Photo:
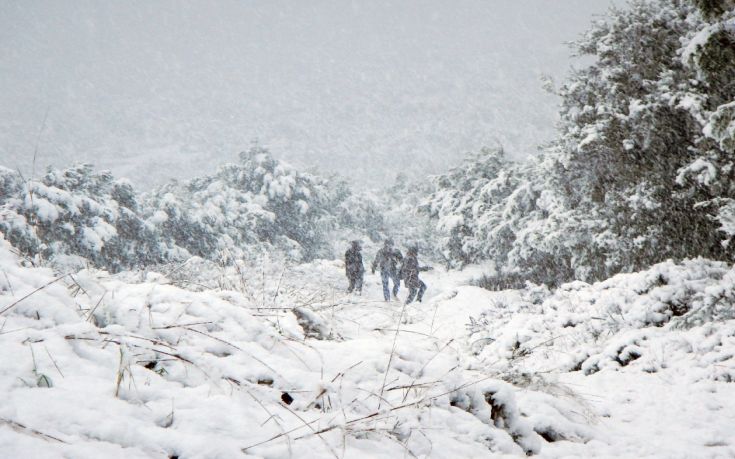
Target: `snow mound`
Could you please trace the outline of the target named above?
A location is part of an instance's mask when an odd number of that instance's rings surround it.
[[[563,372],[582,370],[586,375],[602,371],[633,371],[655,373],[663,370],[676,371],[693,381],[704,380],[735,381],[735,269],[724,263],[695,258],[678,264],[670,261],[658,264],[646,271],[619,275],[591,285],[581,282],[567,283],[552,294],[531,289],[521,292],[505,292],[494,297],[491,304],[471,319],[467,342],[480,361],[511,373]]]

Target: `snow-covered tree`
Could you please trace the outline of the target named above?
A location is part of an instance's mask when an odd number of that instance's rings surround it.
[[[386,206],[379,196],[369,191],[353,191],[346,182],[335,178],[333,182],[337,186],[333,188],[332,195],[333,199],[337,206],[337,223],[341,233],[349,233],[348,239],[353,240],[357,238],[366,237],[373,242],[377,242],[384,238],[388,231],[386,220]]]
[[[733,101],[733,49],[727,25],[733,9],[720,8],[724,13],[708,21],[691,2],[675,0],[632,1],[626,9],[612,10],[606,21],[596,23],[576,45],[579,53],[596,57],[596,63],[574,73],[560,91],[563,100],[560,139],[552,154],[559,163],[561,193],[570,212],[580,217],[594,215],[601,229],[585,247],[593,278],[603,278],[620,271],[636,270],[663,259],[702,256],[717,259],[729,259],[733,254],[722,243],[727,214],[717,210],[718,205],[733,202],[732,148],[727,152],[726,134],[712,142],[710,132],[726,132],[729,121],[712,124],[715,119],[727,118],[727,105]],[[704,39],[702,30],[713,32]]]
[[[735,175],[733,150],[735,127],[735,49],[733,13],[730,1],[636,0],[623,9],[612,9],[606,19],[598,22],[574,45],[579,54],[593,56],[593,63],[573,73],[559,91],[562,101],[559,139],[542,154],[523,165],[513,165],[487,150],[458,169],[436,179],[436,190],[425,207],[447,234],[444,245],[447,255],[463,263],[492,258],[503,271],[521,273],[531,280],[553,283],[574,278],[589,280],[606,278],[617,272],[635,270],[665,259],[704,256],[715,259],[731,259],[732,248],[723,243],[723,236],[735,236]]]
[[[504,210],[506,199],[518,188],[521,172],[520,168],[505,159],[502,150],[486,150],[469,158],[459,167],[444,175],[433,177],[435,189],[421,209],[431,217],[438,220],[437,226],[445,235],[442,241],[444,253],[447,258],[465,264],[488,258],[497,259],[498,252],[507,254],[515,234],[513,229],[509,228],[510,220]]]
[[[678,58],[681,38],[689,31],[693,8],[685,2],[666,0],[632,2],[626,9],[613,10],[606,21],[597,23],[576,45],[578,53],[591,55],[597,59],[595,63],[574,73],[562,88],[561,133],[555,152],[561,165],[563,195],[569,208],[580,215],[597,214],[607,229],[604,238],[595,237],[590,251],[599,259],[598,275],[604,277],[621,270],[631,270],[668,257],[680,258],[697,254],[713,257],[720,256],[719,236],[714,223],[705,213],[696,211],[694,207],[701,198],[691,191],[675,186],[678,172],[688,161],[698,131],[695,121],[682,105],[681,87],[695,77]]]
[[[94,265],[114,271],[162,262],[178,256],[176,250],[167,244],[154,226],[147,223],[139,216],[140,204],[132,186],[126,180],[115,180],[108,171],[95,172],[89,164],[83,164],[64,169],[51,169],[39,180],[24,180],[17,172],[0,167],[0,211],[3,217],[0,221],[0,229],[14,246],[29,257],[60,260],[67,256],[81,257]]]
[[[329,255],[328,232],[336,223],[335,208],[327,181],[316,176],[298,171],[290,165],[274,159],[268,151],[259,146],[240,154],[240,163],[224,165],[215,174],[180,183],[174,182],[159,189],[148,199],[149,221],[190,253],[210,259],[218,259],[224,256],[249,257],[275,249],[296,260],[308,259]]]
[[[385,235],[384,223],[385,203],[369,193],[355,193],[346,181],[335,176],[327,179],[303,172],[273,158],[267,150],[257,147],[240,155],[240,163],[222,166],[215,174],[183,182],[174,181],[145,196],[139,195],[127,180],[115,180],[108,171],[95,172],[91,165],[80,165],[61,170],[51,169],[41,180],[25,180],[18,172],[0,167],[0,230],[16,249],[30,257],[79,264],[87,263],[113,271],[180,260],[192,255],[227,263],[239,258],[255,259],[264,254],[279,254],[298,261],[334,256],[335,241],[366,237],[377,241]]]
[[[697,124],[698,133],[689,163],[680,169],[677,180],[682,185],[698,191],[703,197],[698,207],[710,214],[719,222],[721,231],[727,235],[726,244],[735,236],[735,30],[735,2],[727,0],[694,0],[701,13],[683,41],[681,62],[697,75],[696,83],[687,87],[687,101],[693,101],[684,105]]]
[[[515,163],[505,159],[502,150],[485,149],[481,153],[468,158],[462,166],[434,179],[435,190],[422,205],[422,210],[436,220],[437,228],[445,235],[441,243],[445,256],[458,265],[492,259],[499,274],[493,281],[499,285],[515,284],[516,278],[551,284],[556,284],[575,276],[584,277],[591,270],[582,253],[592,234],[600,228],[592,228],[597,223],[594,219],[577,217],[564,208],[553,183],[555,163],[543,155],[524,163]]]

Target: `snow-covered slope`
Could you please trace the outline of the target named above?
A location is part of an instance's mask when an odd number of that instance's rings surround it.
[[[401,304],[376,302],[371,296],[347,298],[340,292],[340,267],[334,263],[313,264],[289,270],[285,275],[255,270],[226,273],[218,280],[231,289],[204,289],[199,293],[172,285],[164,276],[150,273],[139,283],[85,271],[61,278],[46,269],[20,267],[3,241],[2,266],[0,391],[4,402],[0,408],[0,449],[9,457],[168,457],[394,457],[409,454],[437,457],[482,457],[494,452],[516,455],[540,451],[542,439],[520,415],[512,386],[485,373],[467,370],[462,350],[443,338],[407,333],[395,334],[402,312]],[[420,309],[412,309],[408,317],[415,320]]]
[[[551,295],[542,289],[493,293],[467,285],[484,270],[478,266],[461,272],[434,271],[425,277],[430,287],[427,300],[404,308],[400,302],[382,302],[377,276],[368,275],[364,296],[345,296],[341,263],[324,261],[285,268],[267,265],[216,270],[197,260],[164,275],[143,272],[112,275],[87,270],[62,277],[46,269],[26,267],[0,239],[0,449],[5,457],[431,457],[436,458],[524,456],[529,453],[547,457],[653,457],[662,443],[661,457],[725,457],[733,452],[733,434],[729,433],[735,411],[735,387],[714,373],[719,366],[732,366],[732,322],[707,323],[681,332],[632,320],[594,342],[581,332],[577,350],[545,337],[548,330],[566,331],[563,325],[574,311],[579,329],[601,313],[588,304],[594,298],[617,299],[623,312],[648,309],[666,315],[645,299],[661,293],[662,284],[636,296],[621,293],[640,289],[655,272],[619,277],[595,286],[573,284]],[[641,363],[647,354],[621,369],[601,357],[632,330],[650,334],[649,340],[720,337],[717,362],[675,348],[669,366],[648,373]],[[724,266],[702,261],[655,268],[668,274],[668,285],[687,285],[693,292],[687,298],[705,301],[719,284],[726,292],[731,271]],[[589,353],[584,362],[597,362],[597,373],[573,371],[551,352]],[[667,426],[656,420],[657,413],[666,414]],[[691,344],[704,348],[704,341]]]
[[[465,286],[449,308],[461,308],[473,295],[479,312],[471,321],[467,343],[470,351],[477,355],[477,368],[500,375],[502,379],[554,394],[563,398],[573,396],[587,405],[586,414],[595,430],[594,440],[586,445],[553,443],[546,446],[543,454],[555,457],[567,455],[618,457],[735,457],[735,432],[732,428],[735,417],[735,379],[735,268],[723,263],[699,259],[681,263],[665,262],[639,273],[623,274],[592,285],[581,282],[566,284],[552,294],[543,288],[491,293]],[[540,413],[528,414],[538,431],[537,420]]]

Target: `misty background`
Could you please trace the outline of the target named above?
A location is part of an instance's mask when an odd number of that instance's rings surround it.
[[[171,178],[187,178],[214,171],[221,163],[232,162],[255,141],[298,167],[340,173],[365,186],[391,182],[399,171],[415,176],[441,172],[480,147],[502,145],[511,158],[521,159],[536,151],[538,145],[553,138],[557,98],[542,89],[541,76],[550,75],[559,83],[574,62],[565,43],[576,38],[610,4],[610,0],[575,0],[351,1],[186,1],[0,0],[0,164],[29,173],[37,143],[36,175],[48,165],[67,166],[74,162],[90,162],[147,189]]]

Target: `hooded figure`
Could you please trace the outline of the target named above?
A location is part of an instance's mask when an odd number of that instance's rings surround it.
[[[393,279],[393,286],[392,293],[394,298],[396,298],[400,287],[400,279],[398,265],[403,259],[401,252],[393,247],[393,240],[389,238],[385,240],[384,246],[377,253],[372,265],[372,273],[374,274],[377,267],[379,267],[382,281],[383,291],[385,302],[390,300],[389,280]]]
[[[362,259],[360,242],[356,240],[357,241],[352,241],[351,246],[345,253],[345,270],[349,283],[347,292],[350,293],[355,289],[359,295],[362,288],[364,272],[363,260]]]
[[[417,259],[418,248],[414,246],[408,249],[401,271],[405,284],[409,289],[409,294],[404,304],[410,304],[414,300],[414,296],[420,303],[427,287],[425,283],[419,279],[419,272],[433,269],[432,267],[424,266],[419,266]]]

